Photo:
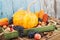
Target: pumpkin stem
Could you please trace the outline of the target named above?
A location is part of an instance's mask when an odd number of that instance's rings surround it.
[[[35,0],[29,4],[27,8],[27,12],[30,13],[31,12],[30,9],[31,5],[35,4],[37,0]]]

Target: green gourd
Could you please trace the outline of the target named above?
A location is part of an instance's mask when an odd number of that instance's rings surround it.
[[[51,25],[49,26],[37,28],[25,29],[24,32],[25,36],[26,35],[31,31],[32,32],[36,32],[40,33],[41,32],[46,32],[53,31],[57,28],[53,25]]]

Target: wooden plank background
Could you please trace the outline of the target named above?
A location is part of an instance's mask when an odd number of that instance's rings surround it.
[[[25,10],[26,10],[28,5],[33,1],[35,0],[0,0],[0,18],[8,17],[10,19],[12,17],[13,13],[17,11],[18,9],[23,8]],[[37,0],[35,4],[30,7],[31,12],[36,12],[42,10],[40,9],[44,9],[47,14],[51,16],[55,17],[54,2],[56,0]],[[56,5],[57,7],[56,11],[57,10],[60,10],[60,8],[57,8],[59,7],[60,7],[59,4],[59,3],[60,1],[56,1],[56,3],[59,5]],[[60,11],[58,11],[57,12],[57,18],[59,18],[60,16],[59,17],[60,13],[59,14]]]

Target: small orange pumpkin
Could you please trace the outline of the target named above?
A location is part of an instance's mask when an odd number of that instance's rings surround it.
[[[45,10],[41,10],[38,12],[36,12],[36,16],[39,18],[43,19],[44,11]]]
[[[48,15],[46,14],[43,15],[43,20],[42,21],[46,23],[48,20]]]
[[[4,18],[0,19],[0,26],[7,25],[8,25],[8,18]]]

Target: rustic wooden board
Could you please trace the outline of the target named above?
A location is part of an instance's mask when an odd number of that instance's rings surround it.
[[[8,17],[10,19],[14,12],[16,12],[18,9],[23,8],[25,10],[26,10],[28,5],[33,1],[35,0],[0,0],[0,18]],[[44,9],[47,14],[48,12],[48,15],[55,17],[54,4],[54,2],[55,0],[37,0],[35,4],[30,7],[31,12],[41,11],[39,10]],[[60,13],[59,9],[60,11],[59,5],[60,7],[59,3],[60,5],[60,1],[58,0],[56,0],[57,5],[56,4],[57,8],[57,17],[60,17],[59,15]],[[2,15],[1,13],[2,11]]]
[[[10,19],[13,13],[12,4],[12,0],[2,0],[2,17],[1,15],[2,18],[7,17]]]
[[[1,19],[1,14],[2,10],[1,12],[2,8],[2,1],[0,0],[0,17]]]

